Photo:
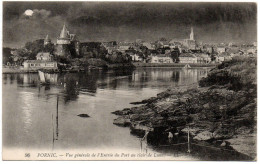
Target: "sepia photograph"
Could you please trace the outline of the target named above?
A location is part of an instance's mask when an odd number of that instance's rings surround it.
[[[15,160],[64,160],[109,161],[113,160],[130,161],[257,161],[257,2],[217,2],[133,1],[2,1],[2,147],[2,161]]]

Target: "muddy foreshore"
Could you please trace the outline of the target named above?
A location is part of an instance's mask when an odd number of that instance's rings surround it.
[[[173,139],[177,144],[179,139],[183,139],[187,141],[187,133],[189,128],[191,143],[205,143],[217,148],[233,150],[248,156],[252,160],[256,160],[256,101],[256,89],[253,88],[231,89],[233,83],[228,82],[227,84],[219,85],[215,85],[211,84],[207,86],[201,87],[199,85],[183,86],[169,89],[151,98],[137,102],[131,103],[139,106],[130,108],[126,108],[122,110],[113,112],[113,114],[118,115],[118,118],[114,120],[114,124],[121,126],[129,126],[132,133],[142,137],[147,129],[150,131],[146,141],[152,145],[160,145],[169,142],[168,135],[170,131],[173,135]],[[219,76],[220,72],[223,77],[223,70],[227,71],[231,66],[222,66],[211,73],[211,76]],[[236,86],[241,85],[236,82]]]

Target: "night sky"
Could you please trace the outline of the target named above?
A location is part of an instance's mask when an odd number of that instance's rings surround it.
[[[256,3],[199,3],[181,2],[183,3],[171,2],[72,2],[3,2],[3,46],[17,47],[22,46],[28,41],[32,41],[38,39],[43,38],[48,34],[55,43],[64,23],[66,24],[71,33],[75,33],[80,41],[134,41],[137,39],[142,39],[148,41],[155,41],[162,37],[169,39],[183,39],[189,37],[190,27],[193,26],[196,40],[204,42],[216,43],[227,42],[251,43],[257,39],[257,31],[256,22],[257,8]],[[23,13],[28,9],[34,10],[33,16],[27,16]]]

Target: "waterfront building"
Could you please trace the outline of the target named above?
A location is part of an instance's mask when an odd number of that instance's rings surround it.
[[[47,69],[56,69],[58,68],[57,64],[58,63],[54,61],[40,60],[27,60],[23,63],[24,69],[29,70]]]
[[[195,55],[197,59],[197,63],[203,64],[207,64],[211,62],[211,58],[208,54],[202,53],[197,53],[193,54]]]
[[[194,54],[188,53],[183,53],[179,55],[179,63],[190,63],[188,64],[193,63],[197,63],[197,58]]]
[[[173,63],[173,59],[168,55],[160,54],[161,55],[151,56],[150,64],[151,63]]]

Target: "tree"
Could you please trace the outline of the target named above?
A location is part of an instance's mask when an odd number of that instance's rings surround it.
[[[45,45],[43,49],[44,52],[49,52],[51,54],[55,53],[54,52],[54,50],[55,48],[53,43],[51,43],[46,45]]]
[[[25,48],[27,51],[31,53],[32,54],[27,53],[28,57],[32,59],[36,59],[36,57],[37,53],[45,51],[44,50],[44,40],[42,39],[38,39],[40,40],[36,40],[32,42],[28,42],[25,44]]]
[[[12,61],[11,55],[12,56],[11,52],[11,48],[3,48],[3,64],[7,64],[8,62],[11,63]]]

